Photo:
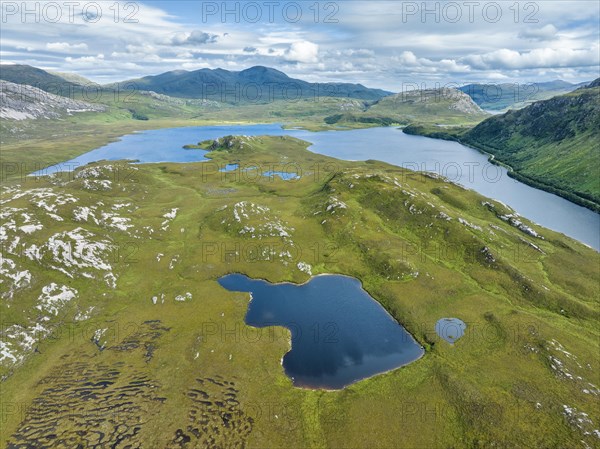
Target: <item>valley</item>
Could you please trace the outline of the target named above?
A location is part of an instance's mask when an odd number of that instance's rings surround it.
[[[596,150],[598,119],[598,88],[594,83],[573,88],[573,92],[494,116],[479,108],[476,88],[411,90],[397,94],[357,85],[321,85],[294,79],[274,69],[256,67],[237,73],[215,70],[169,73],[154,77],[101,86],[26,66],[15,66],[1,74],[3,102],[1,114],[6,117],[0,124],[5,161],[19,161],[21,168],[3,170],[6,178],[28,174],[91,150],[134,131],[166,127],[264,123],[284,123],[287,128],[300,128],[317,131],[386,126],[404,127],[407,133],[459,141],[493,156],[493,161],[510,166],[510,175],[523,182],[561,196],[582,206],[597,210],[600,187],[595,175],[600,166]],[[250,88],[272,92],[266,97],[250,97],[239,93]],[[551,94],[559,87],[566,90],[567,84],[549,83],[537,89]],[[297,94],[291,98],[273,94],[274,90],[283,91],[292,87]],[[32,83],[33,88],[26,84],[9,84],[20,79]],[[37,105],[42,99],[48,110],[43,113]],[[65,98],[70,98],[71,106],[60,105]],[[220,98],[227,92],[238,92],[229,98]],[[182,97],[175,97],[143,88],[153,89]],[[10,117],[38,118],[34,120],[16,120]],[[554,157],[556,150],[562,157],[558,164]],[[58,130],[53,120],[59,120],[62,126]],[[23,152],[34,141],[34,148]],[[548,104],[548,112],[541,109]],[[203,95],[209,89],[212,95]]]

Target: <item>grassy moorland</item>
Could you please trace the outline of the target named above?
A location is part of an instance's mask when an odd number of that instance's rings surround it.
[[[231,145],[215,145],[211,163],[130,165],[123,163],[97,163],[48,178],[4,182],[2,194],[3,284],[0,310],[3,321],[1,394],[5,405],[0,435],[7,447],[42,447],[62,441],[64,447],[90,447],[97,444],[152,448],[246,447],[251,448],[488,448],[567,448],[598,447],[600,430],[598,253],[567,237],[514,217],[507,207],[438,178],[376,162],[345,162],[307,152],[307,143],[288,137],[230,138]],[[297,267],[299,262],[310,264],[313,273],[340,273],[354,276],[426,349],[425,357],[405,367],[330,393],[294,388],[279,363],[289,346],[289,335],[285,329],[252,329],[243,323],[249,296],[224,290],[215,281],[225,273],[240,272],[274,281],[304,282],[308,276]],[[440,317],[458,317],[468,324],[465,336],[452,346],[435,336],[434,324]],[[275,165],[300,171],[301,180],[288,181],[260,176],[260,171],[242,169]],[[223,174],[218,168],[237,162],[241,170]],[[255,236],[240,231],[253,226]],[[287,237],[272,229],[286,229]]]

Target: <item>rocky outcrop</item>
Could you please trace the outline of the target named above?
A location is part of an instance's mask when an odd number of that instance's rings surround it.
[[[20,120],[44,118],[58,118],[75,113],[86,112],[102,112],[106,110],[106,106],[72,99],[52,94],[31,86],[23,84],[16,84],[8,81],[0,80],[0,118],[12,120]]]
[[[470,96],[456,89],[450,88],[441,88],[439,89],[427,89],[403,92],[386,98],[394,102],[401,103],[420,103],[425,105],[430,104],[437,104],[447,106],[447,109],[470,115],[485,115],[485,112],[472,100]]]

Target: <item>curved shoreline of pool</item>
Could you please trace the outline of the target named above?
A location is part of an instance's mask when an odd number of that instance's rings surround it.
[[[280,362],[287,377],[291,379],[295,387],[328,391],[338,391],[356,383],[403,367],[423,357],[425,353],[424,349],[412,335],[372,296],[364,289],[362,281],[354,277],[342,274],[321,274],[313,276],[303,283],[283,282],[272,283],[265,279],[252,278],[242,273],[229,273],[218,278],[219,285],[228,291],[246,293],[250,296],[244,321],[246,325],[258,328],[263,328],[276,326],[286,328],[290,333],[289,344],[290,348],[282,357]],[[302,338],[304,332],[311,329],[322,320],[332,319],[333,315],[337,318],[336,329],[339,333],[339,340],[326,342]],[[347,359],[348,353],[358,358],[359,362],[352,363]],[[337,288],[324,288],[329,284],[335,284]],[[263,320],[264,316],[270,317],[271,321]],[[356,316],[361,317],[361,321],[356,321]]]

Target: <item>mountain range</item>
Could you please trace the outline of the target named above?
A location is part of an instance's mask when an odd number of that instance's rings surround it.
[[[25,65],[1,66],[0,79],[17,84],[34,87],[40,90],[74,99],[108,105],[112,114],[121,114],[139,120],[163,118],[199,118],[211,111],[213,119],[215,109],[221,109],[229,121],[233,118],[260,120],[309,118],[323,124],[350,127],[373,125],[410,124],[416,122],[451,124],[475,124],[488,115],[477,106],[469,96],[455,89],[426,90],[396,94],[378,89],[371,89],[359,84],[335,83],[312,83],[291,78],[279,70],[263,67],[253,67],[236,73],[221,69],[204,69],[192,72],[174,71],[158,75],[101,86],[81,77],[60,73],[53,73]],[[24,99],[23,108],[34,109],[38,104],[24,104],[33,99],[29,96]],[[19,114],[10,113],[7,117],[15,117]]]
[[[262,104],[278,100],[295,100],[327,97],[332,98],[348,98],[371,102],[376,102],[392,94],[394,92],[366,87],[361,84],[343,83],[312,83],[291,77],[280,71],[269,67],[257,66],[240,71],[229,71],[221,68],[190,71],[176,70],[154,75],[102,85],[97,84],[78,75],[66,73],[51,72],[27,65],[0,65],[0,79],[19,84],[27,84],[57,95],[69,96],[73,92],[81,91],[82,86],[91,85],[100,90],[112,91],[117,88],[130,90],[147,91],[178,98],[209,100],[227,104]],[[502,112],[508,109],[518,109],[534,102],[570,92],[588,84],[589,82],[575,84],[560,80],[546,82],[486,84],[478,83],[464,85],[457,89],[470,96],[477,105],[483,109],[494,112]],[[411,95],[409,91],[402,95]]]
[[[177,97],[219,101],[225,103],[263,103],[281,99],[288,100],[294,100],[319,97],[333,97],[352,98],[364,100],[376,100],[391,94],[393,92],[368,88],[360,84],[340,83],[311,83],[290,77],[281,71],[271,68],[260,66],[256,66],[240,71],[230,71],[222,69],[202,69],[190,72],[183,70],[173,71],[154,76],[150,76],[126,81],[120,84],[131,84],[142,90],[146,90]]]
[[[162,74],[98,86],[106,90],[124,89],[153,92],[179,98],[208,100],[231,104],[266,103],[277,100],[291,100],[310,99],[323,97],[348,98],[370,101],[377,100],[393,93],[385,90],[368,88],[360,84],[342,83],[312,83],[291,77],[276,69],[260,66],[256,66],[240,71],[230,71],[222,69],[202,69],[194,71],[179,70],[166,72]],[[81,77],[76,77],[66,74],[51,73],[38,68],[25,65],[2,65],[0,71],[0,79],[19,84],[27,84],[54,94],[64,94],[74,90],[80,90],[82,85],[95,84]]]

